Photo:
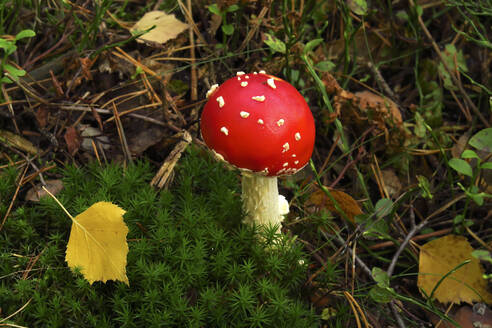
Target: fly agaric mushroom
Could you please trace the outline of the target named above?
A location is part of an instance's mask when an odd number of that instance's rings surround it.
[[[201,133],[204,141],[218,159],[222,160],[239,169],[242,173],[242,191],[243,205],[246,215],[245,222],[249,224],[268,225],[280,225],[284,214],[288,214],[288,204],[283,196],[278,194],[277,177],[296,173],[306,165],[310,158],[313,150],[315,137],[315,126],[312,114],[303,96],[288,82],[260,71],[250,74],[238,72],[236,77],[229,79],[220,86],[214,84],[207,94],[208,99],[201,116]]]

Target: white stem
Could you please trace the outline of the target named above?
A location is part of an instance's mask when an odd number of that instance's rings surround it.
[[[279,197],[277,183],[277,177],[269,177],[256,175],[252,175],[247,173],[242,175],[242,191],[243,207],[246,213],[245,223],[252,225],[278,225],[280,230],[280,225],[284,217],[280,214],[279,207]]]

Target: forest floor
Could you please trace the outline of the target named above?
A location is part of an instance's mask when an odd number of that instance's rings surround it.
[[[8,168],[14,168],[15,180],[0,200],[0,234],[9,234],[8,225],[19,207],[37,204],[31,189],[46,185],[56,193],[61,170],[70,165],[83,168],[92,163],[120,163],[123,169],[139,159],[149,162],[158,189],[172,188],[174,171],[188,147],[196,147],[205,158],[206,147],[200,135],[200,118],[208,90],[241,72],[265,72],[290,82],[305,97],[316,122],[316,140],[311,163],[294,176],[280,179],[280,192],[287,196],[291,208],[281,232],[296,239],[310,258],[302,284],[304,291],[302,298],[317,316],[319,325],[330,327],[485,327],[492,327],[490,276],[492,265],[492,128],[492,5],[490,1],[447,0],[441,1],[378,1],[250,0],[66,1],[43,1],[3,0],[0,10],[0,178]],[[27,302],[3,308],[0,294],[0,325],[15,326],[23,311],[31,311]],[[22,270],[35,270],[42,252],[34,249],[27,254],[0,244],[0,252],[28,257],[28,269],[20,267],[16,279],[27,279]],[[168,165],[167,175],[157,174],[163,163]],[[192,142],[183,141],[189,133]],[[7,279],[0,270],[0,281]]]

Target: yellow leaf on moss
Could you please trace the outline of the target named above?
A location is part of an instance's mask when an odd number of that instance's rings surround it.
[[[420,248],[418,287],[422,290],[429,296],[440,279],[465,261],[470,260],[470,262],[462,266],[453,273],[446,277],[435,291],[433,297],[443,303],[459,303],[464,302],[471,303],[477,301],[484,301],[490,304],[492,301],[492,294],[487,291],[487,283],[483,276],[483,269],[478,260],[471,255],[473,249],[465,237],[454,235],[448,235],[429,242]]]
[[[153,29],[139,37],[136,41],[143,42],[142,40],[159,43],[164,43],[177,37],[182,32],[188,28],[188,25],[176,19],[174,15],[169,15],[162,11],[152,11],[146,13],[130,30],[132,34],[147,30],[155,25]]]
[[[66,253],[66,261],[71,269],[78,267],[83,275],[91,284],[95,281],[119,280],[129,284],[126,274],[126,268],[128,249],[126,238],[128,229],[123,219],[125,211],[116,205],[109,202],[97,202],[73,219],[71,231]]]

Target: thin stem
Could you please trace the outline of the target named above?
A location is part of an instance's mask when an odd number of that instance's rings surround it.
[[[279,205],[279,198],[277,182],[277,177],[261,176],[247,173],[243,173],[242,178],[242,190],[243,206],[246,213],[245,222],[251,225],[277,225],[280,233],[280,224],[284,217],[280,214]]]

